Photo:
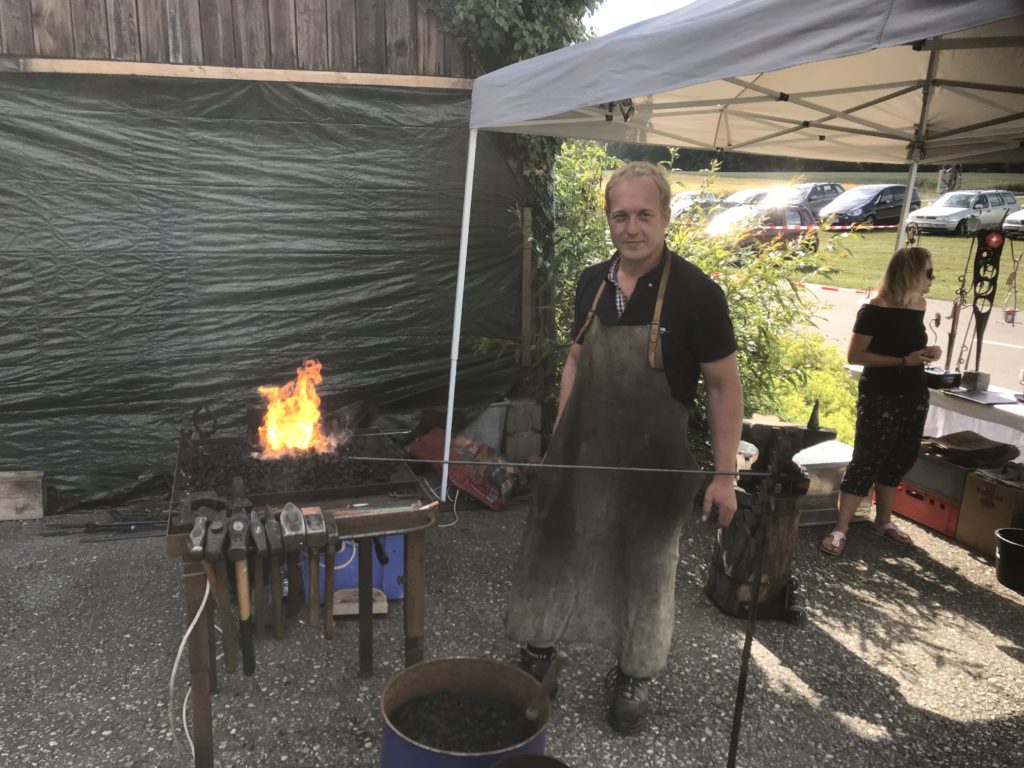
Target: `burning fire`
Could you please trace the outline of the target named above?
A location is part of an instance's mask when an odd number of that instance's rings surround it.
[[[259,435],[263,458],[276,458],[294,452],[308,451],[329,452],[334,450],[336,442],[332,437],[324,435],[321,427],[320,398],[316,391],[316,385],[322,383],[321,363],[314,359],[307,359],[297,371],[297,378],[280,387],[261,386],[258,391],[268,404]]]

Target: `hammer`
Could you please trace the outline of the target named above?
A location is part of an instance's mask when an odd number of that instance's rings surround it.
[[[270,555],[271,603],[274,625],[274,635],[277,640],[282,640],[284,635],[282,589],[280,569],[281,561],[284,550],[280,524],[268,510],[266,517],[265,527]]]
[[[319,558],[320,549],[326,545],[327,541],[326,526],[323,513],[319,507],[311,507],[309,513],[305,515],[306,535],[306,541],[308,546],[309,562],[308,574],[309,580],[308,609],[308,624],[313,625],[319,622],[319,583],[320,579]]]
[[[334,570],[336,549],[340,539],[336,521],[333,512],[329,511],[324,514],[327,541],[325,553],[324,621],[324,637],[332,640],[334,636],[334,592],[335,588],[334,577]]]
[[[208,522],[207,517],[203,514],[196,514],[193,520],[193,526],[189,534],[190,548],[191,555],[202,556],[204,553],[204,543],[206,535],[206,529]]]
[[[268,552],[268,543],[264,525],[254,509],[250,514],[250,535],[253,546],[254,558],[253,566],[254,570],[254,580],[252,618],[257,633],[262,634],[263,630],[265,605],[264,588],[264,562]]]
[[[239,633],[242,659],[243,673],[251,676],[255,670],[255,661],[248,574],[248,559],[249,519],[238,505],[229,520],[228,533],[228,559],[235,563],[236,586],[239,609]]]
[[[305,546],[305,526],[304,517],[300,509],[295,504],[288,502],[280,514],[280,522],[283,546],[287,556],[287,577],[289,586],[288,609],[288,615],[292,616],[298,613],[303,600],[303,590],[301,574],[298,559],[298,552]]]
[[[223,512],[209,512],[213,516],[206,531],[204,555],[204,568],[210,583],[215,605],[220,617],[224,646],[225,669],[228,673],[237,671],[239,645],[238,628],[231,610],[231,602],[228,587],[228,576],[223,554],[227,531]],[[201,513],[208,510],[200,509]]]

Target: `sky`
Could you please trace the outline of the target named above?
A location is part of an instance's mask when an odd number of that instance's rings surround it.
[[[693,0],[613,0],[604,0],[595,13],[585,18],[585,25],[593,27],[598,35],[606,34],[620,28],[670,11],[688,4]]]

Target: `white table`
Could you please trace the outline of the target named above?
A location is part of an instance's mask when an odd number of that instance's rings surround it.
[[[948,394],[946,390],[930,389],[930,405],[925,427],[925,435],[936,437],[952,433],[968,430],[993,440],[1014,445],[1024,454],[1024,403],[985,405]],[[1015,391],[997,386],[990,386],[989,391],[1006,395],[1009,399],[1014,397]],[[847,369],[855,380],[859,380],[862,370],[861,366],[847,365]]]

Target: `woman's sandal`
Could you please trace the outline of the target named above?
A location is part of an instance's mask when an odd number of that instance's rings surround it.
[[[842,554],[845,549],[847,536],[843,531],[834,530],[825,536],[820,545],[820,549],[827,554],[834,556],[838,556]]]
[[[873,533],[889,540],[901,546],[909,548],[914,546],[912,539],[905,533],[901,531],[891,522],[878,527],[873,527]]]

